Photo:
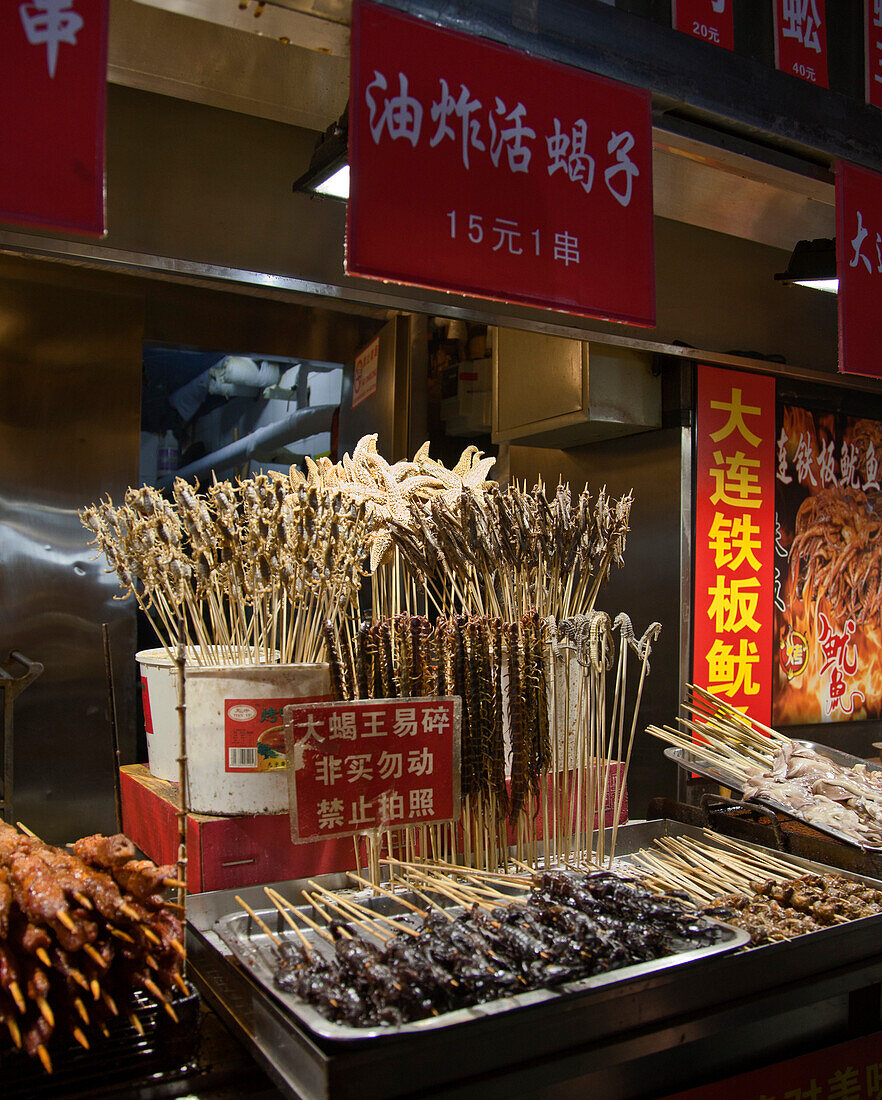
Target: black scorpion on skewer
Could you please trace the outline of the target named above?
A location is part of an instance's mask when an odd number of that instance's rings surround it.
[[[327,958],[316,946],[309,954],[299,946],[285,941],[277,951],[274,963],[276,985],[308,1002],[329,1019],[356,1026],[394,1025],[531,989],[552,986],[669,954],[673,951],[715,943],[727,933],[703,920],[674,900],[655,896],[638,883],[625,881],[608,872],[583,873],[558,871],[536,874],[529,897],[516,904],[488,909],[475,906],[452,919],[435,909],[427,915],[417,936],[396,934],[381,948],[360,939],[343,938],[340,925],[331,921],[334,957]]]

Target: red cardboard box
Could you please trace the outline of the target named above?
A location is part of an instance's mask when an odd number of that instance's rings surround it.
[[[352,842],[350,838],[297,844],[291,842],[289,815],[285,814],[225,817],[189,813],[187,818],[188,884],[190,893],[235,888],[351,869],[355,862]],[[176,863],[178,848],[178,802],[176,785],[153,777],[145,765],[130,765],[120,768],[123,820],[123,832],[157,864]]]
[[[295,844],[291,841],[289,814],[228,817],[190,814],[187,819],[188,881],[190,893],[236,888],[352,869],[355,862],[352,838],[345,838]],[[177,785],[152,777],[146,765],[130,765],[120,768],[123,820],[123,832],[158,865],[176,863],[178,846]],[[615,795],[619,765],[613,762],[606,802],[605,826],[613,825]],[[627,820],[627,799],[625,795],[619,816],[620,824]],[[542,815],[536,820],[537,840],[542,836]],[[515,843],[514,831],[509,830],[509,842]]]

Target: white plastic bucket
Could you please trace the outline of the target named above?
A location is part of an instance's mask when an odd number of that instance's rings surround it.
[[[281,711],[284,706],[299,701],[331,700],[329,667],[326,663],[201,666],[188,660],[186,668],[186,715],[189,799],[192,812],[223,815],[284,813],[289,808]],[[150,774],[162,779],[178,783],[179,727],[177,708],[177,669],[162,648],[136,653],[141,672]]]

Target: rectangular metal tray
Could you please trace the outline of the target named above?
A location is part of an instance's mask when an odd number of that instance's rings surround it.
[[[474,1100],[567,1088],[575,1095],[626,1096],[679,1090],[684,1049],[710,1059],[718,1078],[729,1068],[733,1037],[751,1051],[757,1037],[744,1033],[745,1022],[767,1017],[770,1030],[807,1012],[807,1006],[837,1004],[851,992],[882,979],[882,957],[879,953],[882,916],[868,917],[781,942],[721,954],[570,996],[555,996],[516,1011],[489,1013],[481,1020],[467,1020],[450,1029],[426,1030],[362,1041],[330,1042],[311,1032],[230,950],[214,929],[217,921],[237,909],[236,894],[258,911],[267,905],[262,886],[190,895],[187,935],[190,975],[214,1009],[290,1100],[376,1100],[420,1094]],[[664,836],[704,836],[701,828],[664,818],[621,826],[617,833],[617,855],[626,856]],[[806,871],[842,874],[845,878],[882,888],[878,880],[816,860],[787,856]],[[311,887],[306,879],[275,884],[284,897],[296,898]],[[641,1090],[623,1087],[622,1068],[629,1066],[649,1083]],[[344,874],[327,874],[315,880],[335,891],[352,885]],[[786,1041],[774,1039],[774,1050],[791,1057]],[[606,829],[608,848],[613,831]]]
[[[323,1039],[338,1042],[364,1041],[425,1032],[487,1017],[614,984],[638,979],[672,967],[684,966],[693,961],[736,950],[749,942],[749,934],[738,928],[708,919],[706,923],[724,928],[729,934],[726,939],[715,945],[678,951],[666,957],[621,968],[564,984],[554,989],[538,989],[444,1013],[438,1016],[395,1026],[356,1027],[330,1021],[298,997],[278,989],[274,983],[271,963],[274,947],[268,935],[260,929],[248,914],[241,910],[224,916],[214,924],[214,929],[233,954],[266,991],[270,993],[299,1021]],[[380,912],[402,916],[411,927],[418,927],[418,921],[390,899],[371,897],[367,890],[353,895],[361,904]],[[297,945],[299,941],[274,907],[255,909],[258,915],[279,938]],[[329,954],[331,945],[307,928],[304,933],[315,950]],[[446,910],[452,914],[462,914],[463,908],[452,905]],[[314,917],[310,905],[303,904],[296,907]],[[414,903],[420,899],[404,894]]]
[[[697,773],[741,794],[743,790],[740,779],[697,755],[698,745],[695,753],[673,746],[664,749],[664,756],[685,771]],[[832,827],[805,820],[796,809],[769,799],[754,797],[750,802],[789,816],[844,844],[872,853],[882,853],[882,846],[862,843]],[[864,759],[812,741],[793,739],[795,744],[814,751],[842,767],[851,767],[864,763],[869,771],[882,771],[882,766],[876,765]]]

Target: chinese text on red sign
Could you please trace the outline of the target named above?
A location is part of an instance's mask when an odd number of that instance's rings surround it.
[[[865,0],[865,59],[866,99],[869,104],[882,108],[882,0]]]
[[[839,324],[839,372],[882,377],[882,359],[879,354],[879,304],[882,293],[882,176],[839,160],[836,171],[836,257],[839,282],[838,308]]]
[[[794,725],[812,722],[877,719],[882,715],[882,633],[879,626],[879,608],[882,603],[882,577],[878,536],[882,521],[876,506],[882,492],[882,422],[834,410],[782,404],[779,408],[776,454],[775,629],[778,654],[772,724]]]
[[[833,1046],[813,1050],[805,1055],[669,1096],[663,1100],[882,1100],[882,1062],[880,1058],[881,1036],[879,1032]]]
[[[775,46],[776,66],[780,70],[822,87],[828,87],[827,38],[825,0],[773,0],[775,16]]]
[[[379,336],[357,355],[354,366],[352,403],[352,409],[356,407],[376,392],[379,362]]]
[[[367,3],[355,2],[353,15],[350,140],[352,179],[347,232],[347,270],[351,273],[520,302],[647,325],[654,324],[654,300],[650,101],[647,93],[572,69],[535,59],[478,39],[443,30]]]
[[[734,49],[734,5],[737,0],[672,0],[672,19],[674,28],[684,33],[729,50]]]
[[[0,173],[0,220],[95,235],[104,232],[104,138],[108,11],[107,0],[29,0],[0,4],[0,42],[3,48],[0,69],[0,146],[3,150],[3,169]]]
[[[698,367],[698,392],[696,422],[696,472],[693,676],[697,684],[721,696],[763,723],[770,721],[772,694],[772,594],[774,527],[775,384],[772,378],[721,370],[702,365]]]
[[[303,840],[356,834],[375,829],[395,829],[410,825],[453,820],[459,811],[459,744],[461,704],[458,698],[412,698],[408,699],[370,700],[294,706],[286,709],[286,737],[293,840]]]

